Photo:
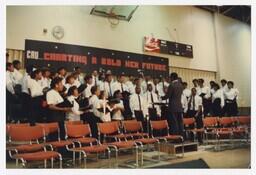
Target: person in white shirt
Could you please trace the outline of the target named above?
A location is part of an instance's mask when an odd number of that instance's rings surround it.
[[[212,96],[214,92],[215,92],[213,87],[214,87],[215,82],[214,81],[210,81],[210,90],[211,96]]]
[[[42,70],[42,79],[40,81],[41,85],[45,92],[50,89],[51,79],[50,77],[51,73],[49,69],[47,68],[46,68]]]
[[[81,83],[79,84],[84,84],[84,78],[82,74],[81,68],[79,67],[75,67],[74,69],[76,74],[77,73],[78,74],[78,78],[76,79]]]
[[[125,78],[124,74],[121,74],[118,79],[118,81],[114,82],[112,86],[113,88],[113,92],[117,91],[117,90],[121,91],[122,94],[124,91],[128,91],[128,88],[125,83]]]
[[[122,99],[122,95],[120,90],[118,90],[114,92],[114,96],[113,97],[114,99],[118,99],[119,101],[119,103],[117,103],[113,106],[112,115],[113,113],[112,117],[112,120],[119,121],[125,120],[124,119],[123,113],[124,111],[124,107]]]
[[[198,79],[197,80],[196,78],[192,80],[193,86],[195,89],[196,87],[197,94],[200,95],[199,92],[200,86],[199,88]]]
[[[125,84],[129,93],[131,94],[135,93],[134,84],[133,86],[134,77],[130,76],[131,77],[127,77],[127,82],[126,80]]]
[[[83,90],[83,95],[86,99],[87,98],[91,97],[92,93],[91,94],[91,89],[94,85],[93,86],[93,81],[92,76],[88,75],[86,77],[85,75],[84,82],[86,83],[86,87],[84,91]]]
[[[15,97],[16,95],[14,89],[15,81],[13,76],[14,68],[12,63],[6,63],[6,110],[7,120],[9,121],[14,120],[15,116],[14,116],[12,108],[15,101]]]
[[[167,120],[168,112],[168,107],[169,101],[168,97],[167,99],[164,99],[160,98],[160,102],[162,103],[161,108],[161,120]],[[163,92],[164,90],[164,95],[161,97],[164,97],[168,92],[168,87],[170,86],[164,86]]]
[[[194,118],[195,118],[196,122],[196,127],[197,129],[203,128],[203,124],[202,115],[203,110],[202,97],[201,98],[198,94],[197,96],[196,88],[192,88],[191,91],[191,95],[188,100],[188,108],[187,117]],[[203,133],[199,132],[197,132],[197,135],[198,141],[201,145],[203,143],[202,136]],[[191,138],[193,142],[194,135],[192,131],[191,133]],[[192,129],[195,127],[195,126],[189,126],[191,130]]]
[[[159,120],[161,116],[161,111],[159,105],[153,104],[155,103],[159,103],[159,100],[157,95],[153,90],[152,84],[148,84],[147,86],[147,90],[145,94],[144,95],[144,99],[146,100],[148,107],[149,119],[152,120]]]
[[[81,84],[80,80],[79,79],[79,73],[77,72],[73,72],[72,75],[74,78],[74,85],[78,88]]]
[[[75,77],[74,79],[73,75],[68,75],[66,78],[65,82],[67,83],[64,85],[66,89],[65,90],[65,95],[66,95],[70,87],[75,86]]]
[[[220,88],[218,84],[216,83],[214,86],[214,90],[215,90],[214,94],[212,96],[212,110],[213,116],[222,116],[223,112],[222,114],[222,110],[224,106],[224,97],[223,92]]]
[[[41,77],[42,79],[42,74],[41,70],[37,69],[31,73],[31,79],[28,80],[28,84],[27,85],[30,96],[31,96],[30,111],[29,121],[31,125],[35,125],[36,122],[42,122],[43,120],[43,116],[41,104],[43,99],[43,89],[40,83]]]
[[[187,82],[182,82],[183,87],[184,91],[183,89],[183,95],[188,99],[191,95],[191,90],[186,86],[188,86]]]
[[[164,89],[165,85],[167,88],[169,85],[169,83],[165,81],[165,79],[163,76],[162,79],[156,86],[156,89],[158,93],[158,94],[160,97],[165,96]]]
[[[143,124],[143,130],[146,131],[147,131],[147,127],[148,111],[148,104],[145,99],[141,94],[141,87],[137,86],[136,86],[135,90],[135,94],[131,95],[130,100],[130,107],[132,112],[132,116],[134,119],[135,117],[137,121],[141,121]]]
[[[110,122],[111,120],[111,113],[113,110],[113,108],[114,104],[109,102],[109,100],[113,98],[114,97],[109,97],[107,100],[107,95],[105,91],[101,91],[100,93],[99,100],[99,105],[97,109],[99,112],[100,110],[100,112],[99,116],[101,121],[104,122]]]
[[[51,82],[51,90],[47,92],[46,97],[46,101],[48,106],[49,112],[48,121],[51,122],[58,122],[60,131],[60,139],[64,140],[65,138],[65,126],[64,128],[65,114],[67,112],[71,112],[73,108],[69,107],[60,106],[64,101],[64,100],[60,94],[63,90],[64,86],[62,83],[63,79],[59,77],[55,77]],[[58,138],[52,138],[56,140]]]
[[[221,82],[221,89],[223,92],[224,93],[228,90],[227,81],[228,80],[222,79]]]
[[[107,73],[106,75],[106,79],[103,83],[103,87],[102,87],[101,91],[105,91],[107,93],[108,97],[114,96],[113,95],[114,92],[113,89],[114,91],[113,86],[113,82],[114,84],[113,78],[111,73]]]
[[[152,76],[148,76],[150,75],[144,77],[144,75],[142,74],[140,79],[141,85],[140,83],[142,94],[146,93],[147,89],[147,84],[152,84],[153,91],[155,92],[156,91],[154,83],[151,77]]]
[[[234,88],[234,83],[231,81],[229,81],[227,82],[228,90],[224,92],[225,102],[226,102],[225,105],[227,116],[237,116],[238,112],[238,108],[237,101],[239,93],[238,89]]]
[[[211,97],[210,88],[204,85],[204,80],[202,79],[198,79],[198,83],[199,87],[197,90],[196,88],[198,95],[202,97],[203,101],[204,116],[206,116],[210,115],[211,107]]]
[[[60,67],[57,72],[58,72],[58,77],[62,78],[62,84],[65,85],[66,83],[66,76],[67,72],[65,67]]]
[[[183,116],[187,116],[186,115],[188,108],[188,100],[184,94],[182,94],[181,98],[181,102],[183,110]]]
[[[9,90],[7,91],[13,95],[15,94],[14,88],[15,84],[14,73],[14,68],[12,63],[7,63],[6,66],[6,89]]]
[[[15,85],[21,85],[22,83],[23,74],[20,72],[21,66],[21,62],[18,60],[14,60],[12,64],[13,64],[14,68],[13,77],[14,75]]]
[[[76,99],[77,99],[79,95],[78,88],[75,86],[71,86],[73,87],[70,87],[68,91],[68,95],[67,100],[73,105],[72,110],[71,112],[66,113],[67,117],[68,120],[71,121],[80,121],[80,115],[81,115],[85,112],[81,111],[80,112],[80,108],[79,104]]]
[[[86,120],[90,126],[92,135],[92,137],[97,138],[98,138],[98,134],[97,123],[103,122],[101,120],[101,112],[99,110],[102,106],[101,107],[101,102],[99,98],[100,94],[100,90],[98,86],[92,86],[91,91],[92,95],[89,100],[89,105],[93,106],[92,107],[91,112],[86,116]]]
[[[92,73],[92,82],[93,86],[97,86],[99,85],[98,82],[99,84],[98,80],[99,82],[98,75],[98,71],[96,70],[95,69]]]

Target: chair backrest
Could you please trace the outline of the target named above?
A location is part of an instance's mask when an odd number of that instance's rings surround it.
[[[68,124],[76,125],[77,123],[78,125],[83,124],[83,121],[81,120],[79,121],[65,121],[66,126]]]
[[[236,119],[238,121],[239,125],[250,125],[251,123],[251,117],[249,116],[237,116]]]
[[[44,138],[44,131],[42,127],[40,126],[10,126],[9,132],[10,140],[11,141],[32,141],[37,140],[41,138]]]
[[[127,121],[123,121],[123,125],[125,132],[137,132],[142,131],[142,126],[141,122],[140,122],[136,120],[125,120]]]
[[[115,133],[119,133],[119,127],[120,123],[117,121],[112,121],[114,122],[99,123],[98,124],[98,129],[99,135],[102,134],[106,135],[110,135]]]
[[[232,117],[220,117],[222,118],[218,118],[218,121],[221,126],[224,126],[233,125],[234,121]]]
[[[78,138],[87,136],[91,136],[91,132],[89,124],[74,124],[76,125],[71,124],[67,124],[66,126],[65,124],[66,132],[66,138]]]
[[[10,124],[6,124],[6,133],[9,134],[10,127],[15,126],[30,126],[30,124],[28,123],[8,123]]]
[[[195,119],[193,118],[183,118],[183,123],[186,127],[187,126],[195,124]]]
[[[203,123],[205,127],[214,127],[218,125],[218,118],[216,117],[207,117],[203,119]]]
[[[169,129],[168,123],[167,120],[160,120],[156,121],[150,121],[151,128],[152,130],[156,130]]]
[[[50,123],[36,123],[37,126],[41,126],[44,130],[45,131],[45,135],[51,134],[52,133],[59,132],[59,126],[57,122],[54,122]]]

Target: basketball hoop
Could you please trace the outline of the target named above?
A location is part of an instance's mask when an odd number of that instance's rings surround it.
[[[116,27],[119,23],[119,19],[117,15],[113,12],[110,12],[108,16],[108,20],[110,23],[111,27]]]

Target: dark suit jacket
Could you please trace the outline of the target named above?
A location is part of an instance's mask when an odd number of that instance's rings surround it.
[[[181,102],[181,97],[183,92],[183,88],[182,84],[179,81],[175,81],[171,83],[170,84],[168,88],[168,92],[167,96],[169,99],[169,112],[183,112],[183,110]]]

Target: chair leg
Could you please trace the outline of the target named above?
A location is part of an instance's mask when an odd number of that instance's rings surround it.
[[[18,167],[18,163],[19,159],[16,159],[16,167]]]
[[[144,161],[143,158],[144,160],[143,155],[144,157],[143,152],[143,144],[141,144],[141,167],[142,165],[143,167]]]
[[[44,162],[44,168],[47,168],[47,159],[45,159]]]
[[[83,151],[79,153],[83,153],[84,167],[85,168],[87,168],[87,156],[85,152]]]
[[[59,156],[59,160],[60,166],[59,166],[61,170],[62,166],[62,157],[60,153]]]
[[[25,169],[26,165],[26,161],[23,159],[21,159],[22,163],[22,165]]]
[[[53,164],[54,160],[55,159],[51,158],[51,168],[53,168]]]
[[[158,160],[160,163],[160,142],[157,142],[158,146]]]
[[[107,150],[108,154],[108,158],[109,166],[110,168],[111,162],[111,152],[109,148]]]
[[[138,150],[138,146],[136,146],[135,149],[136,163],[136,167],[140,166],[139,165],[139,159]]]
[[[75,160],[76,162],[75,158],[76,160],[75,152],[74,150],[73,153],[73,165],[75,168]]]

